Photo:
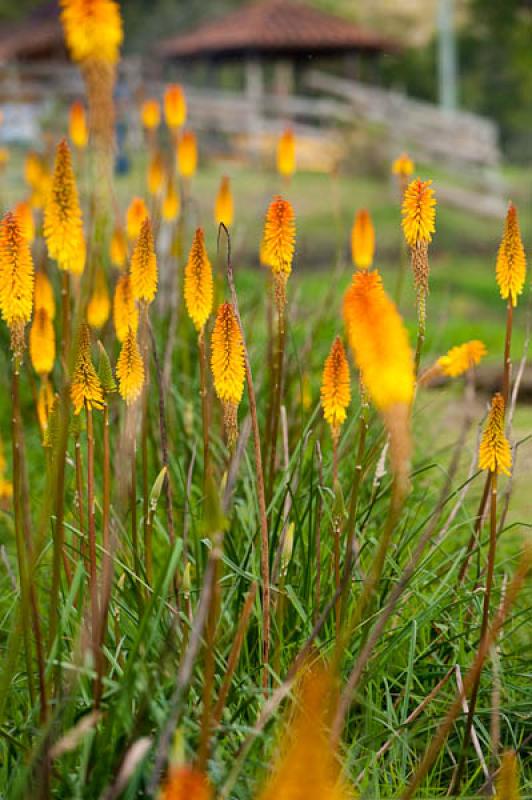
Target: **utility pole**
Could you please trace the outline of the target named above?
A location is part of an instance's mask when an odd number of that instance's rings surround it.
[[[441,107],[446,110],[455,110],[457,106],[457,61],[454,10],[454,0],[438,0],[438,67],[439,101]]]

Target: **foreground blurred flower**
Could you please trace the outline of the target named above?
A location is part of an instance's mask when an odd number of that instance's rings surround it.
[[[0,310],[2,317],[9,327],[11,335],[11,346],[15,357],[20,357],[24,348],[24,326],[30,321],[33,303],[34,270],[31,252],[28,241],[23,235],[20,225],[15,215],[11,212],[7,212],[0,223]]]
[[[69,112],[69,136],[72,143],[77,149],[82,150],[87,147],[89,135],[86,116],[85,107],[81,101],[76,101],[71,104]]]
[[[346,418],[346,410],[350,402],[351,396],[349,366],[341,339],[338,335],[334,341],[324,366],[321,389],[321,403],[325,419],[331,428],[333,439],[337,439],[342,425]]]
[[[521,237],[516,207],[510,202],[505,222],[504,232],[498,252],[496,266],[496,277],[502,299],[509,299],[513,306],[517,306],[517,297],[522,293],[526,275],[526,257]]]
[[[131,289],[135,299],[148,303],[152,302],[156,294],[158,278],[157,271],[157,262],[150,218],[145,218],[133,251],[130,268]]]
[[[354,265],[360,269],[368,269],[373,264],[375,249],[375,232],[372,220],[369,211],[365,209],[360,209],[356,214],[352,230],[351,238],[352,260]]]
[[[486,348],[483,342],[479,340],[471,340],[460,345],[452,347],[446,355],[440,357],[433,366],[428,369],[419,379],[419,385],[427,385],[432,380],[443,375],[450,377],[458,377],[479,364],[481,360],[486,354]]]
[[[409,419],[414,390],[414,367],[406,329],[395,305],[386,294],[378,271],[354,273],[352,286],[347,290],[344,299],[343,310],[349,342],[365,388],[376,407],[381,411],[390,436],[390,455],[394,471],[404,492],[409,482],[407,478],[411,448]]]
[[[513,750],[508,750],[502,754],[500,768],[496,780],[496,785],[495,800],[520,800],[521,796],[519,785],[518,762],[517,755]]]
[[[165,172],[164,161],[161,153],[157,151],[152,156],[148,165],[147,180],[147,187],[150,194],[157,195],[162,188],[164,182]]]
[[[215,223],[218,227],[222,222],[228,228],[233,224],[234,214],[234,206],[229,177],[222,177],[215,203]]]
[[[215,391],[223,406],[224,427],[230,447],[234,444],[238,434],[237,417],[238,406],[242,398],[244,387],[245,374],[244,351],[241,333],[232,305],[228,303],[224,303],[219,307],[212,335],[211,348],[211,366]]]
[[[96,270],[93,290],[88,303],[87,310],[87,321],[92,328],[98,329],[104,326],[110,315],[111,305],[107,283],[104,270],[100,268]]]
[[[77,358],[72,378],[70,394],[75,414],[78,415],[85,406],[89,409],[102,409],[104,400],[103,391],[100,380],[92,361],[90,333],[89,326],[85,324],[81,326]]]
[[[56,351],[55,334],[53,323],[46,309],[41,307],[35,310],[34,318],[30,329],[29,346],[30,357],[34,370],[40,375],[48,375],[53,369]]]
[[[177,165],[179,174],[184,178],[190,178],[195,175],[197,168],[198,153],[197,152],[197,142],[195,134],[191,131],[185,131],[178,142],[177,149]]]
[[[278,195],[270,204],[266,215],[261,252],[261,261],[271,267],[274,277],[277,307],[280,315],[282,316],[286,300],[286,284],[292,268],[292,264],[295,248],[295,217],[292,205]]]
[[[185,269],[184,284],[184,296],[188,313],[198,333],[202,331],[207,320],[212,310],[213,302],[213,284],[212,269],[205,246],[203,230],[199,227],[196,231]]]
[[[297,689],[292,715],[280,740],[271,773],[258,796],[258,800],[347,800],[351,796],[342,776],[339,759],[330,742],[329,728],[334,707],[336,688],[330,672],[318,664],[306,673]]]
[[[50,257],[56,260],[60,269],[76,274],[81,274],[84,268],[86,253],[81,211],[70,151],[66,140],[62,140],[57,147],[54,171],[51,189],[44,211],[44,233]]]
[[[20,201],[14,207],[13,212],[17,218],[22,234],[30,244],[34,241],[35,235],[35,223],[33,215],[33,211],[31,205],[28,201]]]
[[[139,395],[142,389],[144,382],[144,365],[136,338],[136,334],[134,330],[130,328],[123,342],[116,368],[116,373],[119,384],[119,392],[127,404],[131,404]]]
[[[280,135],[277,145],[277,169],[280,175],[285,178],[289,178],[295,173],[296,165],[296,157],[295,136],[292,129],[288,128]]]
[[[166,87],[164,98],[164,108],[165,120],[168,128],[174,131],[180,128],[185,124],[187,111],[185,94],[183,88],[178,84],[171,84]]]
[[[400,178],[407,179],[411,176],[414,170],[414,163],[407,153],[402,153],[399,157],[394,160],[392,164],[392,173]]]
[[[35,274],[34,296],[35,312],[43,308],[46,312],[52,321],[55,317],[55,298],[52,285],[47,275],[43,272],[40,271]]]
[[[502,474],[510,476],[512,461],[510,445],[504,433],[505,404],[501,394],[497,393],[493,396],[487,420],[479,447],[479,468],[497,474]]]
[[[127,260],[127,241],[123,229],[120,227],[116,227],[113,231],[110,243],[110,250],[109,254],[111,262],[114,266],[121,270],[124,268]]]
[[[212,796],[212,790],[208,778],[201,772],[193,767],[185,766],[178,766],[170,768],[168,776],[161,786],[159,800],[211,800]]]
[[[149,215],[147,207],[144,201],[141,197],[136,196],[132,198],[126,213],[126,229],[129,240],[136,240],[139,236],[142,224]]]
[[[167,185],[166,192],[163,199],[161,210],[162,217],[166,221],[172,221],[178,217],[180,213],[180,209],[181,205],[179,192],[176,189],[175,182],[171,179],[169,179]]]
[[[113,319],[117,338],[120,342],[124,341],[130,329],[135,333],[138,328],[138,311],[132,291],[129,274],[123,274],[116,283],[113,306]]]
[[[149,131],[155,130],[159,127],[160,121],[160,106],[158,101],[153,98],[149,98],[142,103],[141,110],[141,118],[143,126]]]

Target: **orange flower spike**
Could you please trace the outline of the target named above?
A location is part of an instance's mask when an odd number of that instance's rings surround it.
[[[113,231],[110,243],[109,254],[111,262],[114,266],[120,270],[124,269],[127,259],[127,242],[125,234],[122,228],[116,226]]]
[[[130,328],[135,334],[138,328],[138,309],[135,302],[131,288],[130,277],[128,274],[123,274],[116,283],[113,306],[113,320],[117,338],[120,342],[124,341]]]
[[[197,170],[198,155],[197,146],[197,142],[195,134],[191,131],[185,131],[178,143],[177,150],[177,165],[179,174],[184,178],[190,178],[194,176]]]
[[[42,159],[39,154],[33,151],[27,153],[24,164],[24,177],[26,182],[30,188],[35,189],[38,185],[41,179],[43,173],[44,167]]]
[[[412,355],[405,326],[395,305],[385,293],[379,271],[355,273],[352,284],[345,294],[343,310],[349,342],[362,378],[363,383],[376,407],[383,411],[396,404],[410,405],[414,391],[414,376]]]
[[[144,384],[144,365],[137,341],[135,331],[130,328],[123,342],[116,368],[116,373],[119,384],[119,392],[128,405],[132,403],[136,400],[140,393]]]
[[[184,296],[188,313],[198,333],[202,331],[207,320],[212,311],[213,301],[213,282],[212,269],[205,245],[203,230],[199,227],[196,231],[185,269],[184,284]]]
[[[85,108],[81,101],[76,101],[71,104],[69,112],[69,136],[72,143],[78,150],[84,150],[87,146],[89,137],[89,133]]]
[[[278,195],[271,203],[267,211],[264,230],[263,242],[265,263],[269,264],[275,273],[282,273],[290,275],[295,248],[295,217],[292,205]]]
[[[100,380],[92,362],[90,332],[88,325],[82,325],[80,332],[77,358],[72,378],[70,394],[74,408],[74,412],[77,416],[85,406],[89,409],[103,409],[104,395]]]
[[[35,235],[35,223],[31,204],[27,201],[21,201],[15,205],[13,211],[18,221],[23,235],[30,244],[34,241]]]
[[[135,299],[148,303],[152,302],[156,294],[158,281],[157,266],[157,261],[151,223],[149,218],[145,218],[138,238],[133,251],[130,268],[131,289]]]
[[[354,265],[360,269],[368,269],[373,264],[375,249],[375,232],[370,213],[365,209],[360,209],[356,214],[352,230],[351,239],[352,259]]]
[[[56,344],[54,326],[45,308],[36,309],[33,321],[30,329],[29,344],[30,359],[33,367],[37,374],[44,376],[52,372],[55,360],[56,350]]]
[[[110,64],[116,64],[119,59],[123,35],[119,4],[113,0],[60,0],[61,12],[61,21],[63,26],[66,42],[72,59],[77,62],[84,62],[88,60],[100,61]]]
[[[479,364],[481,360],[486,354],[486,348],[483,342],[479,340],[472,340],[461,345],[451,348],[447,354],[438,359],[437,365],[443,374],[452,377],[458,377],[473,367]]]
[[[403,153],[392,162],[392,173],[403,179],[407,179],[414,173],[414,163],[407,153]]]
[[[297,688],[293,712],[278,744],[273,766],[270,770],[265,784],[258,796],[258,800],[348,800],[352,796],[342,777],[339,759],[330,742],[330,727],[336,694],[336,686],[330,671],[318,664],[306,672]]]
[[[496,393],[493,397],[488,417],[481,440],[479,450],[479,468],[497,474],[502,474],[510,476],[512,463],[510,444],[504,433],[504,427],[505,409],[503,397],[500,393]]]
[[[234,443],[238,435],[237,418],[237,410],[243,395],[245,376],[244,350],[241,333],[232,305],[228,303],[224,303],[219,307],[212,335],[211,348],[211,366],[215,391],[223,406],[224,416],[224,425],[230,445]]]
[[[44,233],[50,257],[57,261],[59,268],[77,275],[82,273],[85,265],[86,251],[83,229],[82,217],[70,150],[66,140],[62,140],[57,147],[53,179],[50,193],[44,210]]]
[[[181,209],[181,202],[180,195],[176,188],[175,183],[171,180],[169,180],[167,186],[166,192],[162,204],[161,211],[162,217],[165,221],[169,222],[179,217]]]
[[[150,215],[144,200],[140,197],[134,197],[131,201],[126,213],[126,227],[127,235],[130,240],[136,240],[140,233],[143,221]]]
[[[149,98],[142,103],[141,110],[141,118],[143,126],[149,131],[155,131],[160,125],[161,114],[159,102],[153,98]]]
[[[13,352],[19,357],[24,347],[23,335],[24,326],[30,321],[33,304],[34,270],[30,246],[23,234],[17,218],[12,212],[7,212],[0,223],[0,312],[11,332]]]
[[[234,206],[229,177],[223,176],[221,181],[215,204],[215,223],[218,227],[222,222],[228,228],[233,224],[234,214]]]
[[[165,170],[164,161],[160,152],[157,152],[152,155],[148,166],[147,177],[147,187],[150,194],[155,195],[159,194],[163,186],[165,175]]]
[[[432,235],[435,231],[435,209],[436,203],[434,192],[431,188],[432,181],[422,181],[418,178],[410,183],[405,192],[402,208],[403,219],[402,224],[404,235],[408,245],[413,248],[420,244],[428,244],[432,239]]]
[[[510,203],[506,217],[503,236],[498,252],[496,264],[496,277],[502,299],[509,299],[514,307],[517,303],[517,297],[522,293],[526,275],[526,256],[522,241],[516,207]]]
[[[279,174],[284,178],[288,178],[292,177],[296,169],[296,145],[294,132],[291,128],[287,128],[281,135],[278,141],[277,148],[277,169]]]
[[[204,774],[195,768],[184,765],[170,768],[168,776],[161,787],[159,800],[211,800],[213,796],[212,789],[208,779]]]
[[[333,437],[337,437],[341,426],[346,418],[346,411],[351,399],[349,366],[341,339],[337,336],[326,359],[323,372],[321,390],[321,403],[325,419],[332,429]]]
[[[94,329],[99,329],[103,327],[109,318],[111,307],[110,297],[104,270],[100,268],[96,271],[93,290],[87,306],[87,320],[89,325]]]
[[[187,112],[186,99],[183,88],[178,84],[171,84],[166,87],[164,98],[164,113],[166,123],[169,129],[174,131],[179,129],[185,124]]]

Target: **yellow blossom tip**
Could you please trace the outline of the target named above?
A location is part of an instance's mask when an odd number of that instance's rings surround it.
[[[187,311],[198,333],[202,330],[212,310],[213,300],[213,282],[212,269],[206,249],[203,230],[199,227],[195,233],[185,269],[184,282],[184,294]]]
[[[512,461],[510,445],[504,431],[505,413],[505,406],[502,394],[498,393],[493,396],[490,409],[479,447],[479,468],[497,474],[502,474],[510,476],[511,472]]]

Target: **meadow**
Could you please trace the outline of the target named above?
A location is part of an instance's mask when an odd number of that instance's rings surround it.
[[[524,243],[530,238],[525,175],[507,174],[513,202],[498,222],[451,207],[438,199],[440,170],[402,155],[372,176],[347,163],[333,175],[297,171],[297,137],[287,128],[269,165],[220,160],[204,153],[187,120],[186,97],[176,84],[131,110],[143,123],[143,141],[126,176],[113,172],[112,89],[121,36],[118,6],[110,0],[94,0],[106,13],[96,26],[76,14],[84,3],[62,1],[66,42],[86,81],[87,98],[56,117],[52,140],[3,152],[0,237],[1,393],[0,526],[0,795],[9,798],[100,798],[342,800],[349,798],[525,797],[532,793],[531,564],[529,487],[532,413],[517,396],[527,361],[530,294]],[[493,394],[478,378],[487,366],[497,375]]]

